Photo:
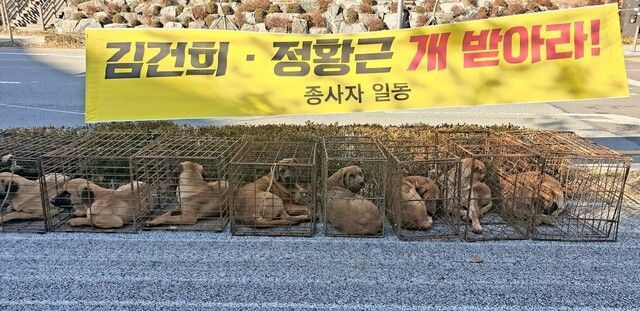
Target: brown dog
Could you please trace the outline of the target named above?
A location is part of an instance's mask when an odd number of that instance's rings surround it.
[[[86,211],[86,217],[77,217],[69,220],[69,225],[73,227],[88,226],[93,226],[104,229],[111,229],[122,228],[125,223],[132,223],[135,216],[138,197],[146,196],[147,187],[144,183],[136,181],[122,186],[115,190],[105,189],[85,180],[80,180],[74,185],[81,185],[85,186],[75,190],[71,193],[80,193],[81,204],[92,202]],[[75,196],[71,194],[71,199]]]
[[[383,216],[379,209],[369,200],[359,194],[360,190],[365,186],[365,179],[363,169],[357,166],[349,166],[340,169],[327,179],[326,207],[327,219],[335,228],[347,234],[360,235],[364,235],[375,234],[381,232],[383,225]]]
[[[486,174],[486,167],[484,163],[477,159],[465,158],[461,160],[460,185],[460,198],[458,206],[451,206],[449,211],[451,215],[457,215],[466,221],[470,219],[472,223],[472,232],[478,234],[482,233],[483,229],[480,220],[484,214],[488,212],[492,207],[492,197],[491,190],[483,180]],[[452,168],[446,174],[441,176],[439,180],[441,185],[447,184],[448,188],[449,197],[456,193],[457,178],[456,169]]]
[[[4,204],[3,208],[7,208],[10,212],[2,217],[0,222],[8,222],[14,220],[39,220],[44,219],[44,212],[42,202],[42,189],[39,180],[30,180],[14,174],[4,172],[0,174],[0,204]],[[70,179],[62,174],[48,174],[44,176],[47,187],[47,195],[52,195],[56,193],[56,189],[63,187],[64,183]]]
[[[200,219],[212,217],[219,217],[223,200],[223,196],[229,185],[227,181],[206,182],[203,177],[204,169],[202,165],[188,161],[180,163],[182,171],[179,177],[179,183],[176,192],[178,196],[180,204],[180,210],[170,211],[152,220],[144,223],[149,226],[153,226],[169,224],[184,225],[190,225],[194,224]]]
[[[273,172],[241,187],[237,192],[234,204],[234,217],[239,223],[253,227],[264,228],[282,225],[296,225],[309,220],[314,217],[311,206],[298,204],[305,200],[299,192],[307,192],[295,183],[294,169],[291,164],[296,164],[298,160],[291,158],[287,158],[277,162],[274,168]]]
[[[536,171],[529,171],[507,176],[501,183],[504,201],[508,201],[512,211],[516,217],[527,219],[533,217],[533,225],[536,226],[543,224],[553,225],[555,217],[563,213],[566,207],[565,202],[565,197],[561,183],[551,176],[547,174]],[[534,207],[538,208],[534,212]]]
[[[399,213],[399,217],[400,221],[399,226],[404,229],[417,230],[428,230],[432,225],[433,221],[431,215],[435,214],[437,202],[440,192],[439,186],[432,180],[426,177],[420,176],[408,176],[403,178],[401,189],[401,196],[402,204]]]

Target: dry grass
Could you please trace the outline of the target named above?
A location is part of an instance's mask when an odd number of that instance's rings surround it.
[[[326,27],[327,25],[326,19],[322,14],[320,11],[316,10],[309,13],[309,18],[310,16],[312,26],[315,27]]]
[[[195,20],[204,20],[208,15],[206,11],[206,6],[204,5],[198,5],[193,7],[192,8],[192,14]]]
[[[380,31],[386,29],[386,26],[383,20],[379,18],[372,18],[365,21],[364,24],[368,31]]]
[[[363,3],[364,4],[359,5],[359,11],[362,13],[374,14],[375,12],[375,11],[371,5]]]
[[[422,27],[426,25],[429,20],[430,17],[427,15],[421,15],[417,17],[416,24],[417,27]]]
[[[290,20],[286,18],[275,16],[267,16],[265,23],[266,28],[268,29],[279,28],[283,28],[289,30],[291,29],[292,25],[292,20]]]

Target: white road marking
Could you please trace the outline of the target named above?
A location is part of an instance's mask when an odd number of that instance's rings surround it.
[[[7,52],[0,52],[0,55],[14,55],[35,56],[53,56],[69,58],[85,58],[85,56],[83,55],[71,55],[65,54],[45,53],[33,53],[25,52],[27,53]]]
[[[628,79],[628,83],[633,86],[640,87],[640,81],[635,80],[631,79]]]
[[[23,82],[15,81],[0,81],[0,84],[20,84]]]
[[[41,108],[28,106],[15,105],[9,104],[4,104],[0,103],[0,106],[8,107],[13,108],[18,108],[34,110],[63,113],[80,115],[84,115],[84,113],[71,111],[67,111],[54,109]]]

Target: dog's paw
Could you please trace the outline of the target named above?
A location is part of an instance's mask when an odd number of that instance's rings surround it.
[[[480,225],[475,225],[477,226],[472,226],[472,232],[476,234],[482,234],[483,230],[483,227]]]
[[[8,155],[4,155],[1,160],[4,163],[10,162],[13,158],[13,155],[11,154],[6,154]]]

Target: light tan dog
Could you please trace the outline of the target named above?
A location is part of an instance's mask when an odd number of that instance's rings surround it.
[[[308,200],[300,193],[307,191],[295,183],[294,168],[291,164],[297,164],[297,159],[289,158],[276,162],[273,172],[241,187],[237,192],[234,202],[234,217],[239,223],[253,227],[264,228],[282,225],[296,225],[315,217],[311,206],[298,204]]]
[[[555,217],[563,213],[566,207],[564,194],[561,183],[550,175],[536,171],[529,171],[507,176],[501,183],[503,201],[507,201],[516,217],[523,219],[528,219],[533,217],[533,225],[536,226],[543,224],[553,225],[555,221]]]
[[[184,225],[189,225],[194,224],[200,219],[220,216],[224,193],[228,190],[229,186],[227,181],[206,182],[203,177],[204,169],[202,165],[188,161],[180,163],[182,168],[176,193],[178,194],[180,205],[180,210],[170,211],[152,220],[144,223],[149,226],[153,226],[169,224]]]
[[[0,174],[0,204],[4,204],[3,208],[7,208],[10,212],[3,216],[0,222],[8,222],[14,220],[39,220],[44,219],[44,212],[42,202],[42,189],[39,180],[30,180],[14,174],[4,172]],[[56,189],[60,189],[70,178],[61,174],[48,174],[44,176],[47,187],[47,195],[50,196],[56,194]]]
[[[369,200],[359,194],[360,190],[365,186],[365,177],[362,168],[355,166],[350,166],[339,169],[327,179],[326,208],[327,219],[335,228],[347,234],[358,235],[364,235],[375,234],[381,232],[383,225],[383,216],[379,209]]]
[[[121,186],[115,190],[103,188],[84,179],[73,179],[64,187],[65,191],[51,201],[55,205],[67,201],[61,206],[74,208],[74,214],[81,214],[82,209],[86,208],[83,216],[70,219],[68,224],[74,227],[83,226],[94,226],[105,229],[111,229],[123,227],[125,223],[132,223],[135,217],[138,197],[144,197],[147,193],[147,188],[146,184],[136,181]]]
[[[440,192],[439,186],[432,180],[426,177],[420,176],[408,176],[403,178],[401,189],[401,196],[402,204],[400,208],[398,217],[400,220],[399,226],[404,229],[417,230],[427,230],[432,227],[433,221],[432,216],[435,212]]]
[[[491,189],[483,181],[486,174],[486,166],[481,160],[469,158],[465,158],[461,160],[460,185],[460,197],[459,204],[452,206],[449,211],[451,215],[457,215],[466,221],[470,218],[472,225],[472,232],[479,234],[484,230],[479,220],[492,208],[492,199]],[[451,196],[456,193],[457,178],[456,169],[452,168],[446,174],[441,176],[439,180],[440,185],[447,185],[449,188],[447,192]]]

